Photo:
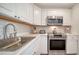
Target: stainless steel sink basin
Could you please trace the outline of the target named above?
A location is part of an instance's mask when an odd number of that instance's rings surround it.
[[[7,46],[7,45],[13,43],[11,42],[16,42],[16,41],[12,39],[8,40],[0,40],[0,51],[14,51],[22,47],[23,46],[25,46],[23,45],[28,43],[36,37],[21,37],[21,41],[18,43],[14,45],[4,49],[2,49],[2,47]]]
[[[13,43],[11,42],[15,42],[15,39],[9,39],[3,40],[5,39],[0,39],[0,48],[1,48],[7,45]]]

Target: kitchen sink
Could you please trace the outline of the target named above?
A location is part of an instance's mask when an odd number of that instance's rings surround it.
[[[35,37],[20,37],[22,39],[18,43],[14,44],[13,46],[12,43],[14,43],[17,42],[19,39],[14,40],[14,39],[6,39],[6,40],[0,40],[0,51],[14,51],[22,47],[22,46],[24,46],[25,44],[28,44],[31,40],[33,40]],[[8,45],[10,45],[10,47]],[[12,45],[12,46],[11,45]],[[8,46],[8,47],[7,46]]]
[[[15,39],[7,39],[3,40],[5,39],[0,39],[0,48],[1,48],[7,45],[13,43],[11,42],[15,42]]]

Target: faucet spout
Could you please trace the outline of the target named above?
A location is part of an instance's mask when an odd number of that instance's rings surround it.
[[[16,37],[16,32],[17,34],[16,29],[15,25],[14,25],[10,23],[6,25],[5,25],[3,30],[4,34],[3,32],[4,36],[4,39],[11,38],[15,37],[14,38]],[[8,26],[12,26],[13,28],[13,32],[8,35],[7,33],[8,33],[7,29],[8,31]]]

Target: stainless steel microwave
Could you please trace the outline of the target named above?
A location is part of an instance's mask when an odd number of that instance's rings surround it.
[[[63,23],[63,16],[47,16],[47,25],[62,25]]]

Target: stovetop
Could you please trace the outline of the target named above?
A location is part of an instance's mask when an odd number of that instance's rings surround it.
[[[48,39],[50,40],[51,39],[62,40],[63,38],[63,40],[67,38],[67,36],[65,35],[58,35],[48,34]]]

